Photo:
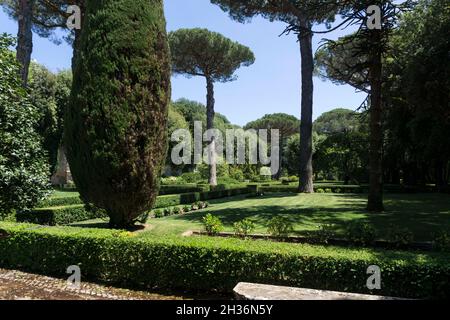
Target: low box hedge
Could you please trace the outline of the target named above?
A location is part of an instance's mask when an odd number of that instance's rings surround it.
[[[84,205],[71,205],[73,206],[68,206],[45,208],[40,208],[33,210],[17,212],[16,215],[16,221],[21,222],[35,223],[36,224],[53,226],[58,225],[66,225],[72,223],[88,220],[105,217],[106,216],[99,211],[90,211],[86,210]]]
[[[326,191],[330,191],[332,193],[361,193],[369,191],[361,186],[332,185],[326,186],[322,186],[314,186],[314,192]],[[285,192],[296,193],[298,192],[298,185],[271,185],[269,186],[260,186],[258,191],[265,193],[281,193]]]
[[[246,187],[244,188],[235,188],[222,190],[203,192],[186,193],[174,195],[158,196],[154,206],[155,209],[186,204],[191,204],[198,201],[203,201],[234,196],[252,193],[252,189]]]
[[[360,293],[369,293],[410,298],[450,298],[450,257],[444,254],[377,250],[373,249],[354,249],[270,242],[262,240],[256,241],[207,237],[150,237],[142,238],[137,235],[121,231],[64,227],[51,227],[37,228],[33,225],[0,222],[0,268],[17,268],[45,274],[66,277],[65,271],[70,264],[80,266],[83,279],[98,280],[131,287],[177,289],[193,291],[207,291],[216,290],[228,292],[240,281]],[[369,291],[366,286],[368,277],[367,268],[372,264],[381,267],[382,290]]]
[[[65,197],[51,197],[39,203],[38,208],[42,208],[57,207],[66,206],[79,205],[83,204],[82,200],[77,196],[67,196]]]
[[[185,185],[161,185],[159,192],[159,195],[164,195],[181,194],[185,193],[202,192],[207,191],[207,189],[206,188],[202,186],[198,186],[194,184],[189,184]]]

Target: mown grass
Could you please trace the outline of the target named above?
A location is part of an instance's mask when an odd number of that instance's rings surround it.
[[[280,215],[290,220],[294,226],[293,235],[299,235],[318,230],[318,225],[331,224],[336,225],[336,232],[341,235],[350,221],[361,221],[371,224],[378,232],[380,238],[386,238],[391,227],[395,226],[409,229],[414,235],[416,241],[427,241],[432,240],[435,233],[443,229],[450,228],[450,195],[440,194],[390,194],[385,196],[386,211],[382,213],[369,213],[365,210],[366,202],[366,196],[353,194],[272,194],[257,198],[247,198],[243,196],[225,199],[212,200],[209,208],[185,214],[150,220],[148,222],[152,227],[150,231],[142,232],[140,236],[163,235],[179,235],[188,230],[197,230],[202,229],[201,219],[208,213],[218,217],[222,220],[226,231],[233,231],[234,222],[247,218],[253,221],[256,227],[255,233],[267,233],[267,224],[269,220],[276,216]],[[106,226],[105,221],[97,220],[75,224],[79,226]]]

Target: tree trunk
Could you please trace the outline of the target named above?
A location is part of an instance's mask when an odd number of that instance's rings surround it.
[[[312,128],[313,106],[313,72],[314,66],[312,44],[312,33],[304,30],[310,30],[310,22],[300,22],[303,28],[298,37],[300,45],[301,57],[302,90],[301,113],[300,142],[300,170],[299,174],[300,178],[299,187],[299,191],[305,193],[314,193],[313,178],[312,155]]]
[[[214,128],[214,116],[215,118],[214,106],[215,102],[214,97],[214,84],[211,78],[207,77],[207,130]],[[210,164],[209,183],[212,187],[217,185],[217,161],[216,150],[215,139],[216,138],[212,137],[209,147],[208,155]]]
[[[367,210],[373,212],[380,212],[384,211],[383,200],[382,154],[383,144],[382,115],[382,56],[381,52],[378,48],[381,41],[381,30],[373,30],[373,50],[371,54],[370,72],[369,79],[371,87],[370,114],[370,148],[369,152],[370,156],[370,183]]]
[[[34,0],[19,0],[18,5],[19,5],[18,20],[18,37],[16,57],[21,66],[20,72],[20,76],[22,81],[23,86],[26,87],[28,83],[28,77],[29,69],[33,47],[32,20],[33,12]]]

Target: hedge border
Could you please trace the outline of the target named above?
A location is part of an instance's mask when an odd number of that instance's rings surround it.
[[[207,291],[216,290],[230,292],[235,285],[241,281],[360,293],[368,293],[409,298],[450,298],[450,259],[448,255],[433,253],[420,253],[366,249],[353,249],[232,239],[213,239],[205,237],[167,237],[135,238],[128,232],[107,230],[60,227],[37,228],[33,225],[23,225],[0,222],[0,266],[7,268],[18,268],[51,275],[64,276],[66,268],[71,265],[80,265],[83,278],[109,282],[131,287],[177,289],[193,291]],[[378,265],[382,271],[382,289],[370,293],[366,286],[367,268],[371,265]]]

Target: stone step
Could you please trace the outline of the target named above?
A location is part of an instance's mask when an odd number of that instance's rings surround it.
[[[233,289],[236,299],[241,300],[403,300],[405,299],[391,297],[372,295],[350,293],[331,291],[320,290],[300,288],[259,284],[241,282]]]

